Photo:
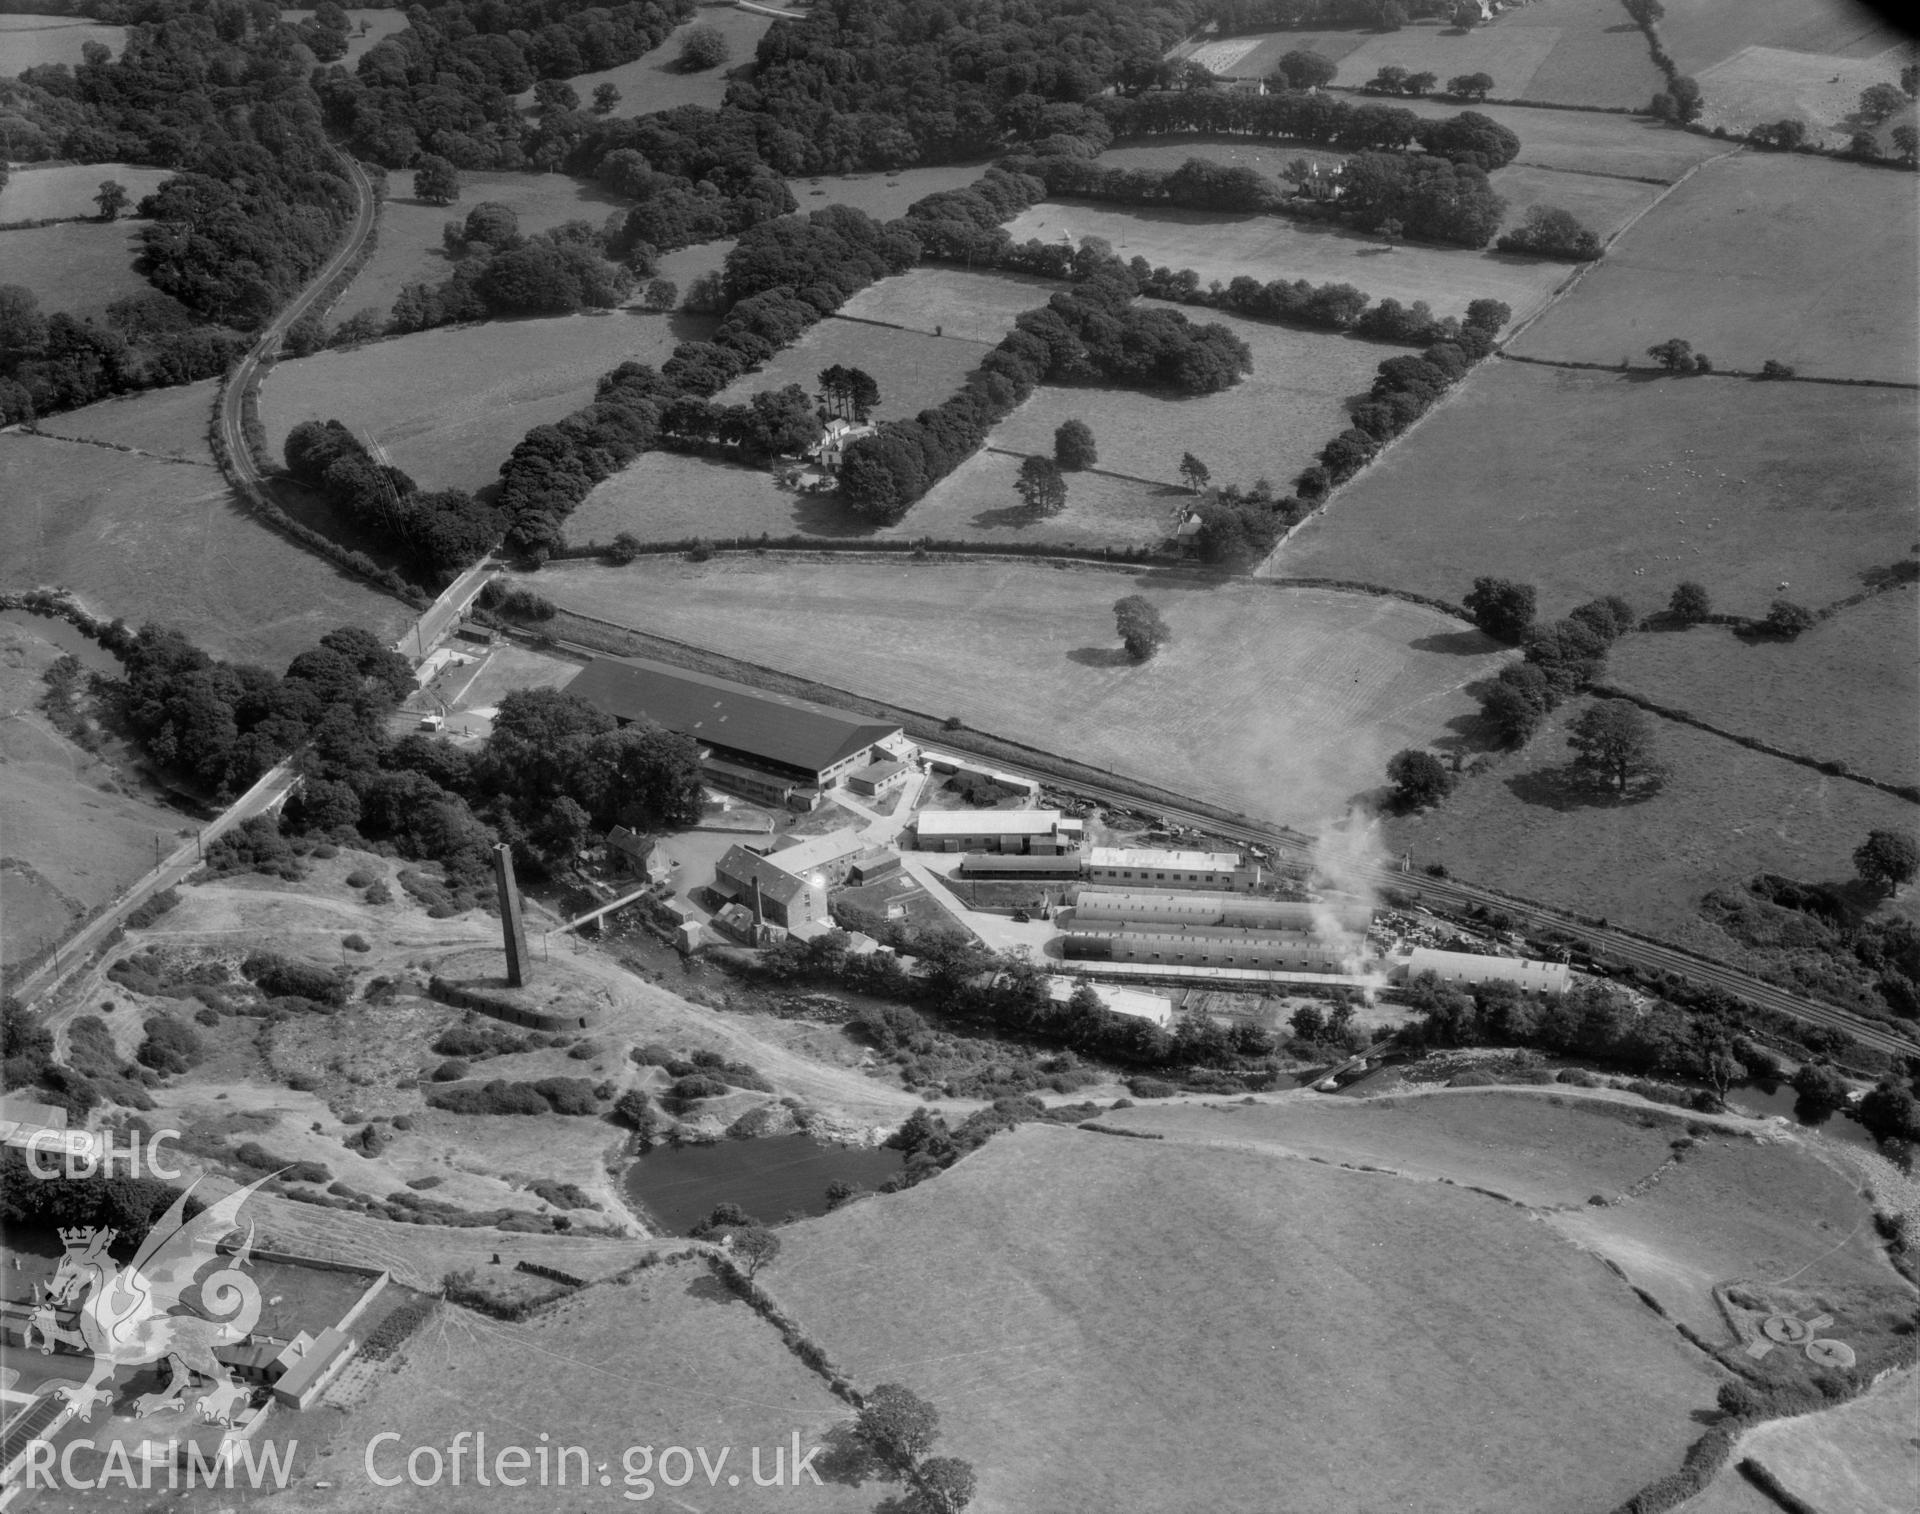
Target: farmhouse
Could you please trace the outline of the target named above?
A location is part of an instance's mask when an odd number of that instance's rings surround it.
[[[761,921],[782,927],[794,935],[809,937],[831,928],[826,883],[820,875],[799,876],[772,859],[735,844],[718,861],[712,891]]]
[[[845,458],[848,447],[856,440],[876,433],[878,427],[870,422],[851,422],[843,418],[837,417],[829,420],[821,437],[808,451],[808,457],[829,475],[836,475]]]
[[[1187,888],[1249,890],[1259,882],[1259,868],[1241,868],[1239,854],[1133,848],[1093,847],[1087,854],[1085,876],[1092,883],[1136,883],[1163,888]]]
[[[900,727],[641,659],[598,657],[568,683],[566,690],[625,725],[644,717],[700,743],[702,770],[711,783],[758,800],[809,807],[818,794],[844,782],[853,773],[905,757],[911,750]]]
[[[1443,983],[1471,986],[1496,982],[1513,983],[1524,993],[1557,996],[1567,992],[1571,983],[1571,970],[1567,964],[1480,955],[1417,947],[1412,952],[1404,975],[1409,981],[1431,971]]]
[[[1063,817],[1060,810],[1036,809],[997,811],[925,811],[915,817],[914,830],[920,851],[1009,853],[1043,855],[1064,853],[1077,847],[1084,831],[1083,821]]]

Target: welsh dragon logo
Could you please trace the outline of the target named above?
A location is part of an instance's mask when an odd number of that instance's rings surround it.
[[[108,1384],[118,1370],[163,1361],[171,1368],[165,1388],[140,1397],[135,1413],[143,1418],[165,1409],[181,1409],[193,1374],[210,1381],[213,1387],[194,1404],[206,1419],[227,1423],[248,1392],[214,1355],[214,1347],[244,1342],[260,1316],[261,1299],[256,1283],[245,1271],[254,1238],[249,1224],[244,1242],[229,1256],[220,1256],[217,1243],[238,1228],[239,1209],[267,1178],[262,1178],[186,1218],[187,1188],[151,1230],[131,1261],[123,1269],[108,1253],[117,1231],[87,1227],[59,1232],[66,1251],[26,1326],[22,1343],[30,1347],[37,1334],[44,1355],[60,1344],[92,1354],[93,1366],[85,1382],[64,1384],[55,1389],[73,1404],[78,1419],[90,1421],[95,1403],[113,1400]],[[75,1330],[62,1326],[58,1314],[76,1310]],[[225,1264],[201,1277],[202,1270],[215,1261]],[[187,1295],[197,1292],[197,1311]]]

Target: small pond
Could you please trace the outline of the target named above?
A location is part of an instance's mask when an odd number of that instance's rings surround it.
[[[836,1181],[874,1188],[903,1170],[904,1155],[895,1149],[826,1145],[800,1134],[656,1148],[629,1165],[623,1181],[626,1197],[665,1231],[682,1235],[725,1201],[771,1224],[792,1212],[818,1216],[826,1211],[828,1186]]]
[[[1775,1083],[1743,1083],[1732,1086],[1726,1096],[1727,1104],[1738,1111],[1760,1117],[1783,1116],[1797,1128],[1818,1130],[1824,1136],[1871,1150],[1878,1149],[1873,1136],[1845,1111],[1810,1126],[1796,1115],[1797,1094],[1788,1083]]]

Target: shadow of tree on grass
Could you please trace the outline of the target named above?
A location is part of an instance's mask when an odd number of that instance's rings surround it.
[[[1506,780],[1506,787],[1522,802],[1563,812],[1598,809],[1623,809],[1637,806],[1657,796],[1663,787],[1659,777],[1641,779],[1624,795],[1571,763],[1562,767],[1515,774]]]

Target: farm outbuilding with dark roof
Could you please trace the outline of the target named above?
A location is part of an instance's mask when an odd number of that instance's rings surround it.
[[[625,725],[645,717],[706,747],[722,781],[731,767],[742,766],[825,789],[874,764],[898,760],[907,747],[900,727],[642,659],[598,658],[567,684],[567,690]]]

